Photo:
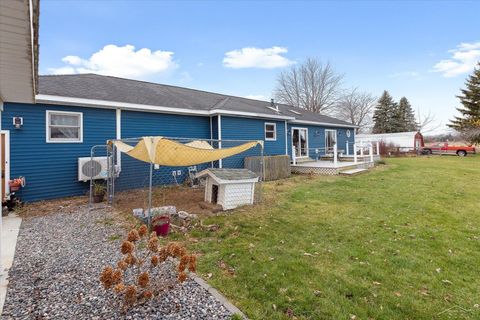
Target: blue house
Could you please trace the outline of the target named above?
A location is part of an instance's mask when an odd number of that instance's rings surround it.
[[[78,157],[88,157],[92,146],[105,144],[108,139],[120,139],[144,136],[158,136],[229,140],[264,140],[264,155],[288,155],[297,159],[315,157],[319,149],[332,147],[336,142],[339,149],[347,149],[355,140],[355,126],[346,122],[286,105],[166,85],[92,74],[64,75],[40,76],[35,103],[5,103],[1,118],[2,136],[5,140],[5,181],[20,176],[26,177],[26,184],[20,195],[23,201],[33,201],[85,194],[88,184],[77,180]]]

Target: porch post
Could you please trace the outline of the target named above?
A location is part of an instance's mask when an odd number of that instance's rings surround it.
[[[336,168],[338,159],[337,154],[337,144],[335,143],[333,148],[334,150],[333,149],[334,153],[334,165]]]
[[[356,143],[353,144],[354,159],[354,163],[357,163],[357,152]]]
[[[364,151],[363,148],[364,150],[364,145],[363,141],[361,141],[360,156],[363,157],[364,155]]]
[[[379,145],[379,141],[376,141],[376,153],[378,157],[380,154]]]
[[[292,145],[292,159],[293,165],[296,165],[296,152],[294,147]]]
[[[349,153],[349,144],[347,140],[346,145],[346,154],[348,157]]]
[[[373,143],[370,143],[369,146],[369,152],[370,158],[370,162],[374,162],[373,155]]]

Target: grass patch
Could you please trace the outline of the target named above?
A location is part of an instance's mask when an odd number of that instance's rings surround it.
[[[480,263],[480,187],[480,157],[446,157],[388,158],[386,164],[369,173],[353,177],[314,177],[298,176],[284,180],[265,184],[265,202],[261,205],[243,209],[231,214],[207,218],[204,223],[220,225],[217,232],[195,231],[189,235],[189,247],[202,255],[199,259],[199,274],[212,274],[208,281],[230,299],[251,319],[287,319],[293,316],[302,319],[386,319],[480,319],[480,282],[478,270]]]

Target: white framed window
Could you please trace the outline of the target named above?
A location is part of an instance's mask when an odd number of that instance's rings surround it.
[[[83,113],[79,112],[72,112],[60,111],[46,110],[46,139],[47,143],[83,143]]]
[[[277,138],[276,131],[276,123],[270,123],[266,122],[265,125],[265,140],[268,141],[276,141],[276,136]]]

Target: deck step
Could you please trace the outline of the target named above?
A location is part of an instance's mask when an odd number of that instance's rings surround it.
[[[354,169],[344,170],[340,172],[340,174],[345,175],[354,175],[362,173],[368,171],[367,169],[361,168],[356,168]]]

